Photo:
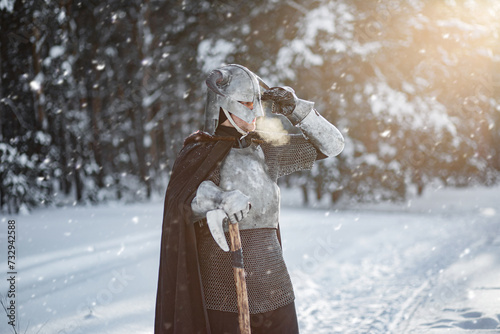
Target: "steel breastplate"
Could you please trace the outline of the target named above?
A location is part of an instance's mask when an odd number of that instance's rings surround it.
[[[220,186],[223,190],[228,191],[237,189],[246,195],[250,197],[251,208],[248,215],[239,224],[240,229],[271,228],[277,228],[279,219],[279,211],[280,191],[278,185],[271,178],[268,173],[268,168],[265,162],[265,157],[262,148],[255,143],[245,148],[232,148],[222,163],[220,169]]]

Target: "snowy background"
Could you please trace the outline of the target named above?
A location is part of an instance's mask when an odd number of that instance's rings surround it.
[[[495,333],[500,329],[500,188],[479,188],[457,190],[429,189],[422,197],[400,205],[347,206],[331,209],[318,202],[314,207],[299,207],[300,193],[284,192],[281,219],[284,254],[294,285],[301,333],[477,333]],[[19,332],[36,333],[153,333],[153,326],[163,202],[159,199],[143,204],[111,203],[107,205],[37,210],[29,215],[7,216],[17,221],[18,272],[17,293]],[[7,217],[3,217],[0,242],[5,246]],[[9,333],[6,317],[0,323],[0,333]],[[1,279],[0,290],[5,295],[6,281]],[[3,258],[0,267],[6,269],[7,263]]]
[[[310,2],[277,0],[261,2],[184,0],[28,1],[0,0],[0,211],[12,213],[63,203],[99,203],[111,200],[147,200],[163,194],[174,160],[186,136],[202,127],[206,88],[204,82],[210,70],[228,63],[242,63],[270,84],[292,86],[300,98],[312,100],[320,113],[338,127],[346,139],[346,148],[338,158],[320,162],[311,173],[295,174],[282,180],[287,186],[302,189],[304,202],[324,200],[334,203],[348,199],[360,202],[401,201],[435,183],[451,187],[497,184],[500,167],[500,3],[495,0],[438,1],[408,0],[403,1],[321,0]]]
[[[4,248],[9,219],[17,222],[19,332],[36,333],[152,333],[163,197],[174,160],[186,136],[202,127],[206,88],[203,82],[211,69],[231,62],[246,65],[271,85],[291,85],[300,98],[313,100],[318,111],[339,128],[346,140],[346,148],[338,157],[318,162],[311,172],[297,173],[280,180],[283,197],[282,226],[285,255],[295,285],[300,325],[304,333],[422,333],[499,332],[499,253],[500,173],[500,3],[496,0],[382,0],[252,1],[86,0],[41,1],[0,0],[0,241]],[[6,247],[0,261],[2,273],[6,272]],[[0,293],[5,296],[7,280],[1,279]],[[2,334],[10,328],[0,327]]]

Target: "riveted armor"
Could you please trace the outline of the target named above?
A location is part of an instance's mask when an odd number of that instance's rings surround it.
[[[248,216],[239,222],[250,310],[251,314],[267,312],[289,304],[294,300],[293,287],[283,257],[277,236],[277,227],[279,220],[279,189],[277,183],[278,178],[296,171],[312,168],[317,155],[316,148],[301,135],[288,135],[287,144],[279,146],[258,142],[244,148],[232,148],[218,169],[209,178],[223,190],[239,189],[249,197],[252,207]],[[214,240],[205,224],[202,228],[197,225],[198,233],[198,249],[203,286],[208,309],[232,312],[237,312],[236,294],[232,270],[230,253],[223,251]],[[226,230],[226,238],[229,238]]]
[[[287,140],[279,140],[279,144],[255,138],[251,135],[246,134],[239,140],[240,148],[233,147],[210,176],[209,180],[223,192],[241,191],[247,197],[251,207],[239,221],[250,312],[251,314],[268,312],[290,304],[294,299],[293,288],[283,257],[277,234],[279,224],[280,192],[277,182],[279,177],[298,171],[312,168],[319,152],[327,156],[335,156],[343,150],[343,137],[337,129],[314,110],[314,103],[296,98],[292,90],[286,90],[292,94],[293,102],[290,98],[290,106],[286,105],[280,99],[281,89],[270,89],[268,96],[275,103],[282,102],[276,110],[286,110],[280,115],[287,117],[292,124],[302,130],[301,134],[282,134]],[[218,125],[219,110],[233,109],[228,111],[249,123],[262,109],[257,76],[243,68],[236,66],[214,71],[207,80],[209,90],[206,114],[205,131],[213,134]],[[231,253],[223,251],[214,240],[206,224],[197,225],[198,250],[201,275],[207,309],[238,313],[236,291],[232,274]],[[218,198],[210,195],[210,191],[204,194],[200,191],[192,204],[193,212],[196,217],[204,217],[205,211],[203,198],[213,198],[216,203]],[[237,101],[252,102],[258,107],[250,112]],[[224,226],[225,238],[229,239],[227,226]],[[239,89],[232,91],[231,80]],[[242,145],[248,138],[250,145]],[[222,205],[215,203],[215,209]],[[212,186],[208,189],[219,191]]]

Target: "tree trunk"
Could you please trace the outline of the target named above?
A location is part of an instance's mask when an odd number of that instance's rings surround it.
[[[40,41],[40,31],[34,23],[33,28],[33,34],[35,37],[35,41],[32,45],[32,55],[33,77],[36,78],[40,74],[41,70],[41,61],[38,48]],[[41,98],[43,93],[43,86],[41,83],[39,87],[34,93],[34,103],[36,115],[36,119],[38,123],[38,128],[46,130],[45,114],[43,106],[41,102]]]
[[[151,186],[150,177],[148,171],[148,167],[145,161],[147,157],[144,145],[144,139],[145,137],[143,115],[149,120],[151,116],[149,106],[144,107],[142,103],[148,93],[147,88],[147,83],[148,77],[147,70],[139,67],[138,71],[142,71],[141,89],[138,92],[138,99],[135,103],[135,109],[131,109],[130,112],[135,130],[135,135],[134,140],[136,152],[138,158],[139,172],[141,180],[146,185],[147,198],[151,198]],[[148,49],[148,45],[144,42],[146,39],[144,35],[144,22],[149,10],[149,5],[147,0],[143,6],[143,9],[138,21],[134,22],[133,39],[137,46],[139,51],[139,59],[145,59],[146,50]]]
[[[73,177],[75,188],[75,199],[77,202],[81,202],[83,198],[83,183],[80,175],[81,163],[79,162],[81,158],[81,153],[80,146],[77,139],[73,134],[70,134],[71,142],[73,150],[72,151],[72,156],[71,163],[72,167]]]
[[[301,185],[301,187],[302,192],[304,204],[307,205],[309,204],[309,198],[308,189],[306,184]]]

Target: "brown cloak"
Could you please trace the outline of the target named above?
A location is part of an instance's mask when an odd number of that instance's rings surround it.
[[[220,164],[234,144],[234,138],[217,137],[201,132],[197,132],[186,139],[184,146],[175,162],[165,197],[160,256],[155,321],[155,334],[178,334],[182,333],[191,334],[211,334],[205,305],[197,252],[194,225],[191,221],[191,202],[200,183],[207,179],[215,168]]]

